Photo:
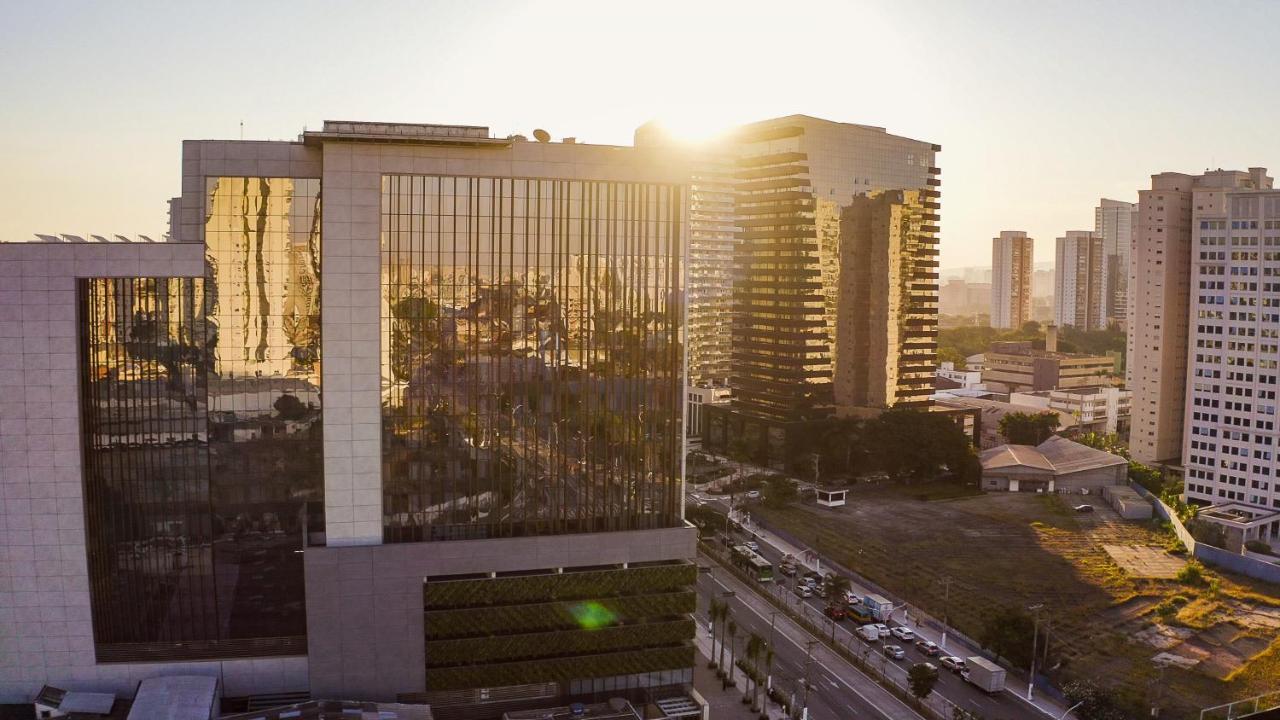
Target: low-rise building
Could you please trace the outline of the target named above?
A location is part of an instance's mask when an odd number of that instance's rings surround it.
[[[705,406],[712,405],[727,405],[731,402],[733,395],[732,390],[725,385],[710,383],[700,383],[687,388],[687,404],[686,435],[689,440],[700,440],[702,435],[703,413]]]
[[[1028,392],[1010,393],[1010,402],[1065,412],[1075,418],[1081,431],[1126,435],[1128,429],[1132,397],[1132,392],[1126,389],[1104,386],[1082,388],[1074,388]]]
[[[982,379],[989,389],[1006,393],[1090,387],[1108,385],[1115,371],[1115,360],[1109,357],[1035,349],[1029,341],[994,343],[987,353]]]
[[[936,388],[941,389],[954,389],[958,388],[969,389],[984,389],[981,370],[957,370],[953,362],[947,361],[941,363],[935,371],[937,379]]]
[[[1197,519],[1215,524],[1224,529],[1224,549],[1238,553],[1242,552],[1246,543],[1252,541],[1258,541],[1269,544],[1273,547],[1280,546],[1280,510],[1271,510],[1237,502],[1229,502],[1202,508],[1197,512]]]
[[[965,419],[965,429],[973,428],[976,435],[975,444],[981,451],[1004,444],[1005,440],[1000,433],[999,426],[1001,418],[1010,413],[1021,413],[1034,414],[1042,412],[1055,412],[1059,419],[1058,433],[1070,434],[1078,430],[1078,423],[1068,412],[1052,409],[1046,409],[1036,406],[1007,402],[997,399],[990,391],[970,390],[939,391],[933,396],[936,408],[951,410],[978,410],[978,415],[971,421]]]
[[[1100,491],[1106,487],[1122,485],[1126,482],[1128,462],[1125,458],[1080,444],[1059,436],[1053,436],[1036,446],[1008,444],[983,451],[980,456],[983,470],[982,489],[992,491],[1073,493],[1087,491]]]

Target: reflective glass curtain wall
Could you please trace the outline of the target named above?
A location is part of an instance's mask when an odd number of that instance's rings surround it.
[[[384,529],[387,542],[473,538],[672,527],[680,522],[679,476],[682,430],[681,266],[684,189],[678,185],[472,177],[386,176],[382,193],[383,407]]]
[[[171,659],[305,653],[301,550],[307,538],[323,537],[323,486],[321,437],[319,339],[319,180],[219,178],[208,180],[206,212],[207,271],[203,279],[101,279],[82,281],[82,384],[91,593],[99,661]]]

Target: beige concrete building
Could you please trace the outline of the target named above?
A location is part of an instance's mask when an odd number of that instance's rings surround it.
[[[1032,319],[1032,291],[1034,240],[1021,231],[1001,231],[998,237],[993,238],[990,326],[996,328],[1016,329]]]
[[[1179,463],[1183,441],[1189,338],[1188,330],[1192,257],[1198,250],[1192,244],[1193,213],[1219,202],[1225,189],[1270,188],[1272,184],[1264,169],[1258,168],[1247,172],[1218,170],[1199,175],[1169,172],[1152,175],[1151,188],[1140,190],[1130,266],[1127,347],[1127,384],[1134,393],[1129,444],[1134,458],[1145,463]]]
[[[1115,369],[1115,361],[1112,357],[1059,352],[1055,350],[1040,350],[1032,348],[1030,342],[995,342],[986,354],[983,381],[989,389],[999,392],[1039,391],[1091,387],[1109,384]]]
[[[1067,231],[1064,237],[1057,237],[1054,303],[1054,322],[1060,326],[1071,326],[1081,329],[1105,329],[1107,322],[1105,298],[1105,268],[1103,238],[1092,231]]]

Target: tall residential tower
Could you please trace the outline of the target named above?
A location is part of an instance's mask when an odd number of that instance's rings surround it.
[[[1057,238],[1055,273],[1054,320],[1059,326],[1072,326],[1082,330],[1105,329],[1107,325],[1104,298],[1104,258],[1102,238],[1097,233],[1086,231],[1067,231],[1064,237]]]
[[[1134,458],[1148,464],[1179,463],[1183,442],[1188,358],[1191,341],[1189,330],[1191,287],[1202,282],[1226,282],[1226,279],[1191,278],[1192,262],[1203,251],[1193,244],[1193,215],[1199,208],[1221,206],[1223,192],[1234,189],[1270,188],[1272,180],[1261,167],[1246,172],[1217,170],[1198,175],[1168,172],[1151,176],[1151,188],[1140,190],[1130,267],[1129,322],[1126,340],[1129,386],[1133,393],[1130,447]],[[1200,325],[1198,318],[1190,323]]]
[[[1123,327],[1128,307],[1127,291],[1132,240],[1132,229],[1136,208],[1134,203],[1103,198],[1095,209],[1095,233],[1103,239],[1103,284],[1104,312],[1108,321],[1115,321]]]
[[[1032,289],[1034,240],[1021,231],[1002,231],[993,241],[990,325],[996,328],[1017,329],[1032,319]]]

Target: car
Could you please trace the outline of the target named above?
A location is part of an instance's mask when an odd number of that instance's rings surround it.
[[[751,490],[746,492],[746,497],[749,499],[760,499],[761,495],[760,491],[756,490]]]
[[[828,604],[824,609],[824,614],[829,618],[833,620],[841,620],[845,618],[847,614],[845,608],[837,604]]]
[[[900,640],[908,642],[914,639],[915,635],[913,631],[905,627],[898,626],[891,629],[891,634]]]
[[[895,660],[901,660],[905,658],[905,653],[902,647],[897,645],[885,645],[882,650],[885,656]]]
[[[1093,505],[1089,504],[1082,504],[1074,506],[1074,512],[1081,513],[1092,513],[1095,509]]]
[[[802,584],[797,584],[794,589],[794,593],[801,598],[809,598],[813,596],[813,591],[809,586]]]
[[[958,674],[967,668],[966,662],[963,658],[955,656],[944,656],[939,659],[940,664],[954,673]]]
[[[938,645],[930,640],[920,639],[915,644],[917,649],[926,656],[935,657],[940,654],[940,649]]]
[[[891,632],[887,625],[881,623],[877,623],[872,625],[877,629],[879,633],[881,638],[886,638],[891,636]]]
[[[811,589],[815,589],[816,590],[819,584],[819,579],[811,574],[807,574],[803,579],[802,583]]]
[[[794,564],[784,562],[779,566],[779,570],[783,575],[790,576],[796,576],[797,569]]]
[[[754,552],[759,552],[759,544],[754,540],[749,540],[744,543],[746,547]]]

